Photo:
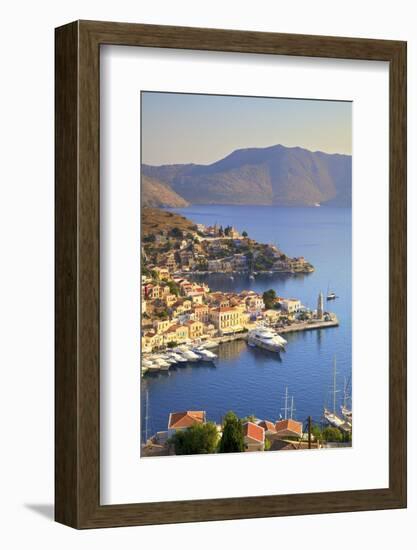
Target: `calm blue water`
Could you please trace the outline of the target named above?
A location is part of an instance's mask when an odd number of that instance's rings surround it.
[[[249,348],[243,340],[226,344],[219,348],[219,360],[216,367],[199,364],[180,368],[142,379],[142,406],[148,389],[149,433],[166,429],[170,411],[205,410],[209,420],[219,421],[228,410],[233,410],[240,416],[253,414],[260,418],[277,419],[283,412],[285,387],[294,399],[296,419],[303,421],[310,415],[319,422],[324,404],[332,404],[333,356],[337,358],[338,405],[342,403],[344,378],[350,381],[351,375],[351,210],[342,208],[291,208],[260,206],[208,206],[204,205],[175,210],[197,223],[232,225],[260,242],[274,243],[290,256],[304,256],[317,268],[314,273],[307,275],[262,275],[251,281],[247,276],[235,277],[234,281],[222,275],[201,276],[213,290],[242,290],[248,288],[261,292],[273,287],[280,296],[300,298],[304,305],[315,308],[319,291],[326,293],[329,285],[340,298],[327,303],[328,310],[336,312],[340,322],[340,327],[285,335],[287,341],[286,352],[279,356],[263,350]]]

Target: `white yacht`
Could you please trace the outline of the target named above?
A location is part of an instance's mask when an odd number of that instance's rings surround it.
[[[203,347],[193,348],[193,352],[195,352],[199,357],[202,361],[213,362],[217,357],[214,353],[209,350],[203,348]]]
[[[248,336],[248,344],[252,347],[258,347],[274,352],[278,352],[284,349],[285,343],[286,345],[287,341],[274,331],[264,326],[260,326],[256,328],[249,331]]]
[[[177,363],[177,361],[172,355],[167,353],[161,356],[162,359],[167,362],[171,365],[173,365]]]
[[[159,369],[164,370],[168,370],[170,366],[170,363],[165,360],[161,357],[154,357],[154,361],[155,365],[159,366]]]
[[[212,340],[209,340],[205,342],[201,345],[204,349],[214,349],[219,347],[219,343]]]
[[[149,372],[159,372],[161,368],[160,365],[153,361],[151,362],[149,362],[148,369]]]
[[[199,360],[199,356],[191,350],[185,346],[181,346],[181,347],[175,349],[188,361],[193,362]]]
[[[169,352],[169,354],[172,358],[176,360],[177,363],[186,363],[187,361],[183,356],[178,353],[176,353],[173,351],[171,352]]]

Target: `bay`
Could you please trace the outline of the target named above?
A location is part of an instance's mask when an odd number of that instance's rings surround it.
[[[307,275],[261,274],[251,281],[247,275],[235,276],[232,281],[228,275],[218,274],[198,276],[198,280],[205,280],[212,290],[238,291],[250,289],[260,292],[273,288],[279,296],[298,298],[308,307],[315,309],[319,292],[327,293],[329,287],[339,298],[325,303],[327,309],[336,313],[340,323],[339,327],[284,335],[288,342],[285,352],[279,355],[248,346],[242,341],[227,343],[218,348],[219,358],[215,367],[203,363],[186,366],[153,376],[147,376],[141,380],[141,406],[143,420],[146,394],[148,403],[148,434],[167,429],[169,412],[187,410],[206,410],[208,420],[219,422],[229,409],[241,416],[252,414],[262,419],[277,420],[284,412],[284,397],[287,386],[289,396],[293,396],[295,409],[292,416],[303,423],[310,414],[316,422],[320,421],[324,406],[332,403],[333,358],[337,360],[337,407],[342,403],[344,382],[351,382],[351,314],[352,310],[351,209],[324,207],[307,208],[262,206],[195,205],[184,209],[172,209],[197,223],[232,225],[240,231],[246,230],[251,238],[263,243],[273,243],[290,256],[303,256],[315,266],[315,272]],[[145,427],[143,421],[141,431],[143,440]]]

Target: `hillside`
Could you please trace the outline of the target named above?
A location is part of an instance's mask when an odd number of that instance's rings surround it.
[[[142,174],[141,185],[142,183],[142,202],[144,206],[155,207],[172,207],[176,208],[185,207],[189,205],[187,201],[176,193],[169,185],[158,180]]]
[[[298,147],[289,148],[279,145],[270,147],[236,150],[223,159],[209,165],[201,165],[191,164],[158,166],[142,165],[142,174],[162,181],[181,197],[193,204],[248,204],[294,206],[310,206],[316,203],[338,206],[351,206],[352,156],[309,151]]]
[[[145,237],[149,235],[159,233],[164,230],[169,232],[176,227],[185,233],[196,231],[195,225],[189,220],[182,216],[175,213],[157,208],[145,207],[142,210],[141,224],[142,232],[142,236]]]

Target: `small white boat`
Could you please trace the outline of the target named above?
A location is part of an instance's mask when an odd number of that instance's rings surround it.
[[[169,355],[175,359],[177,363],[185,363],[186,361],[186,359],[181,355],[177,353],[173,352],[172,351]]]
[[[159,366],[160,369],[163,370],[168,370],[170,367],[170,363],[161,358],[154,358],[154,363]]]
[[[219,347],[219,343],[211,340],[205,342],[200,346],[206,349],[214,349]]]
[[[192,350],[199,356],[199,357],[202,361],[213,362],[217,357],[214,353],[209,350],[199,347]]]
[[[178,351],[187,361],[192,362],[199,360],[199,356],[191,350],[185,346],[181,346],[183,347],[175,348],[179,350]]]
[[[176,359],[169,354],[165,354],[161,356],[162,359],[167,362],[171,365],[173,365],[177,363]]]
[[[159,372],[161,369],[160,365],[155,362],[151,362],[149,366],[148,367],[148,371],[151,372]]]

